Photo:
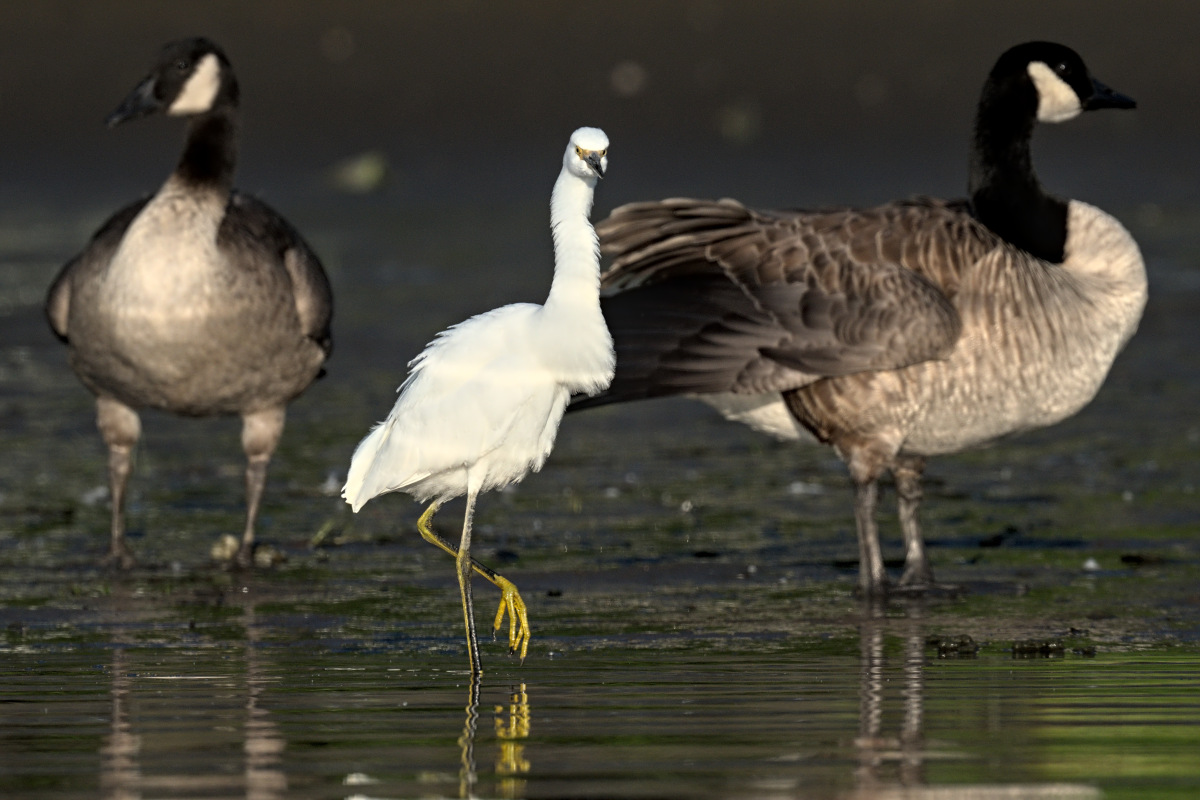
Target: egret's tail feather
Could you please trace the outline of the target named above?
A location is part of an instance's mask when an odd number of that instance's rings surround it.
[[[370,499],[380,492],[370,490],[367,484],[367,478],[381,447],[387,438],[388,430],[386,423],[378,423],[358,445],[353,455],[345,484],[341,494],[355,513]]]

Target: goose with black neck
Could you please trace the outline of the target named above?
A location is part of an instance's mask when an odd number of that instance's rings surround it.
[[[1118,353],[1136,330],[1147,299],[1146,272],[1137,244],[1118,221],[1094,206],[1046,193],[1033,170],[1029,143],[1037,122],[1060,123],[1092,109],[1134,107],[1134,102],[1095,80],[1078,54],[1061,44],[1031,41],[1004,52],[985,80],[972,136],[968,200],[913,199],[870,208],[811,211],[752,210],[733,200],[672,199],[623,205],[597,226],[603,250],[614,258],[603,278],[602,307],[615,344],[618,370],[608,391],[578,400],[573,408],[668,395],[697,395],[727,416],[782,439],[830,443],[845,462],[854,484],[860,591],[877,596],[889,588],[876,528],[877,480],[889,470],[896,480],[906,553],[900,588],[920,591],[935,585],[917,517],[926,458],[978,446],[1007,435],[1056,423],[1077,412],[1096,395]]]
[[[237,415],[243,419],[242,444],[246,457],[246,523],[234,557],[243,567],[253,560],[256,524],[269,460],[283,432],[287,404],[319,377],[331,349],[332,292],[320,261],[297,231],[266,203],[232,188],[237,157],[238,83],[226,54],[207,38],[193,38],[166,44],[151,71],[106,120],[110,127],[157,112],[190,120],[180,162],[155,195],[120,209],[101,227],[81,253],[64,266],[49,289],[45,309],[52,330],[68,346],[70,367],[97,399],[97,424],[108,451],[112,510],[108,562],[127,569],[135,560],[125,541],[125,498],[133,451],[141,435],[140,409],[155,408],[186,416]]]

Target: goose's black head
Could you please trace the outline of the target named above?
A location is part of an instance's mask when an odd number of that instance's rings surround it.
[[[1080,56],[1067,46],[1049,42],[1028,42],[1011,48],[1000,56],[984,84],[975,124],[970,166],[969,190],[975,215],[991,230],[1010,243],[1048,262],[1062,263],[1067,237],[1067,202],[1044,191],[1036,176],[1030,154],[1030,142],[1036,122],[1063,122],[1084,112],[1103,108],[1135,108],[1135,102],[1093,78]]]
[[[1080,112],[1106,108],[1136,108],[1136,103],[1133,99],[1114,91],[1093,77],[1080,56],[1071,48],[1052,42],[1028,42],[1014,47],[1002,54],[991,71],[984,90],[985,100],[1003,97],[1021,106],[1008,109],[1010,113],[1025,115],[1027,119],[1045,122],[1061,122],[1076,117]]]
[[[239,97],[238,85],[227,57],[217,45],[206,38],[196,37],[172,42],[164,46],[153,68],[106,120],[108,127],[155,113],[163,113],[173,116],[194,116],[206,114],[215,110],[236,108]]]

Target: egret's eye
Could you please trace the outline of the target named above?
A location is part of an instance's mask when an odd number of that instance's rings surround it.
[[[580,159],[585,159],[585,152],[582,147],[576,146],[575,148],[577,155]]]
[[[602,157],[602,158],[606,156],[606,149],[602,150],[595,151],[598,156]]]

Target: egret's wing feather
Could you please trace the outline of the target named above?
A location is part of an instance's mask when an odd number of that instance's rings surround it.
[[[555,383],[523,349],[512,344],[526,334],[529,317],[536,306],[514,305],[476,316],[440,334],[412,363],[412,368],[389,418],[374,429],[356,450],[343,495],[356,509],[373,496],[429,482],[430,486],[416,494],[433,496],[440,493],[438,474],[461,471],[482,461],[481,469],[493,471],[491,484],[498,485],[496,478],[508,475],[508,483],[541,464],[554,441],[544,435],[548,417],[554,416]],[[559,405],[566,405],[564,391]]]

